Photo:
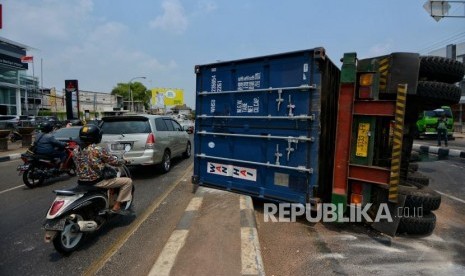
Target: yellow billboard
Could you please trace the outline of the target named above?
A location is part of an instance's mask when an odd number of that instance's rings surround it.
[[[152,94],[151,103],[151,104],[153,108],[162,108],[174,106],[179,105],[183,105],[184,103],[183,90],[181,89],[165,88],[155,88],[151,89]]]

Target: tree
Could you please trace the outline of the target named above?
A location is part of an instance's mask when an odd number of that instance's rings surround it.
[[[135,102],[141,102],[145,105],[145,109],[149,109],[150,105],[151,93],[151,91],[146,88],[141,82],[132,82],[131,85],[131,90],[134,103]],[[122,96],[124,101],[130,101],[129,87],[129,83],[118,83],[116,87],[114,87],[111,93],[113,95],[117,95]]]

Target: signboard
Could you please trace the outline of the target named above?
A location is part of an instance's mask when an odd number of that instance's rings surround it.
[[[79,101],[78,84],[78,80],[65,80],[65,89],[66,103],[66,107],[67,119],[70,120],[75,119],[79,119]]]
[[[22,63],[20,58],[18,58],[3,54],[0,54],[0,64],[5,65],[12,67],[16,69],[28,69],[28,63]]]
[[[184,103],[183,90],[181,89],[163,88],[154,88],[153,87],[152,92],[151,104],[153,108],[163,108],[170,107],[178,105],[183,105]]]

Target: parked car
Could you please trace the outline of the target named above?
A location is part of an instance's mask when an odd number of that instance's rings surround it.
[[[20,121],[20,117],[16,115],[0,115],[0,129],[13,129],[17,127]]]
[[[81,144],[81,140],[79,138],[79,132],[81,128],[81,126],[70,126],[72,127],[67,127],[58,129],[53,132],[54,137],[58,140],[61,141],[66,142],[70,140],[76,141],[79,144]]]
[[[166,173],[171,169],[171,159],[175,157],[181,156],[185,158],[189,158],[191,154],[191,144],[189,140],[189,136],[183,129],[179,123],[170,117],[155,115],[129,115],[125,116],[112,116],[102,118],[101,128],[103,132],[102,143],[112,152],[118,152],[130,145],[130,151],[125,154],[125,158],[130,160],[130,165],[152,165],[159,164],[162,171]]]
[[[35,119],[36,125],[40,127],[40,124],[44,122],[49,122],[55,128],[60,128],[64,125],[63,124],[56,116],[36,116]]]

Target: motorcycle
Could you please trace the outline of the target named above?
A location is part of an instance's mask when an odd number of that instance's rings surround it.
[[[15,142],[21,140],[22,140],[22,135],[16,130],[12,130],[10,136],[10,141],[14,143]]]
[[[60,171],[60,160],[49,156],[36,154],[28,151],[28,152],[21,154],[21,158],[25,164],[17,166],[17,171],[19,171],[19,175],[23,175],[22,179],[25,185],[31,189],[36,187],[42,185],[45,179],[61,176],[63,174],[67,174],[70,176],[76,176],[76,167],[73,158],[74,153],[73,150],[80,146],[74,141],[70,140],[65,148],[66,157],[63,163],[63,167]]]
[[[110,211],[117,197],[118,189],[108,189],[84,185],[79,185],[71,189],[63,190],[55,190],[56,197],[47,213],[46,220],[43,226],[45,233],[45,242],[48,243],[52,242],[56,250],[63,255],[69,255],[81,245],[84,239],[85,234],[99,230],[106,222],[118,215]],[[117,167],[117,177],[131,177],[129,170],[125,165]],[[129,201],[123,202],[121,206],[123,210],[131,210],[133,198]],[[131,191],[134,197],[134,184]]]

